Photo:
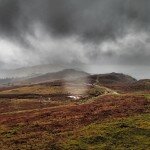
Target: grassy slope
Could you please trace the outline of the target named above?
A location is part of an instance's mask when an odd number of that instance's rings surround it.
[[[22,149],[28,150],[32,149],[37,150],[43,149],[44,150],[54,150],[52,149],[61,150],[110,150],[128,150],[126,149],[133,150],[149,150],[150,144],[150,117],[149,113],[144,115],[140,115],[138,116],[119,119],[115,119],[107,120],[103,122],[93,123],[89,125],[79,129],[73,131],[67,132],[53,133],[53,131],[48,129],[43,131],[35,131],[28,133],[22,132],[23,125],[21,124],[10,129],[9,130],[1,127],[0,137],[1,141],[0,145],[2,150],[6,150],[6,149],[10,150],[17,149],[24,150]],[[34,125],[29,125],[29,128],[34,128],[34,126],[38,126],[38,123]]]
[[[26,94],[30,93],[35,94],[50,94],[48,93],[55,94],[66,93],[62,87],[58,86],[50,86],[38,85],[35,85],[31,86],[27,86],[13,89],[9,90],[7,90],[0,92],[0,94]]]
[[[23,150],[31,150],[29,149],[38,150],[62,150],[71,150],[69,149],[77,150],[100,149],[109,150],[107,149],[122,150],[130,149],[137,150],[148,150],[149,146],[150,134],[150,122],[149,107],[148,109],[149,104],[145,98],[140,96],[115,95],[117,96],[109,95],[107,96],[99,97],[88,103],[80,105],[71,105],[55,107],[45,109],[33,110],[30,112],[20,112],[12,114],[0,114],[0,148],[3,150],[14,150],[18,149]]]
[[[67,85],[58,86],[44,85],[44,84],[42,85],[38,84],[40,85],[25,86],[21,87],[8,90],[1,91],[0,94],[30,94],[28,93],[35,94],[69,94],[67,93],[72,94],[71,92],[73,92],[73,94],[78,94],[82,93],[95,95],[94,94],[100,95],[98,94],[105,94],[105,92],[108,93],[106,92],[111,92],[110,90],[104,87],[96,86],[92,85],[94,86],[79,86],[71,85],[65,86]]]
[[[44,108],[57,106],[64,105],[72,103],[78,103],[80,104],[85,102],[89,100],[91,100],[92,97],[97,97],[98,95],[105,94],[111,92],[110,90],[104,87],[96,86],[91,86],[84,88],[83,86],[79,87],[73,86],[68,86],[67,89],[62,85],[60,86],[55,86],[44,84],[38,84],[40,85],[25,86],[7,90],[7,89],[3,91],[0,92],[0,95],[4,96],[4,98],[0,98],[0,113],[7,113],[11,112],[29,110],[36,109],[40,109]],[[78,95],[78,93],[83,93],[82,99],[77,100],[75,101],[68,97],[67,95],[73,95],[76,94]],[[21,97],[20,99],[18,96],[19,94],[27,94],[22,96]],[[28,94],[32,95],[30,99],[28,99]],[[34,94],[38,94],[39,95],[38,97],[34,97]],[[49,96],[44,96],[47,94],[49,94]],[[72,94],[71,92],[72,90],[73,92]],[[69,89],[70,92],[68,92]],[[65,94],[67,94],[66,95],[62,95]],[[10,96],[13,95],[13,97]]]
[[[95,86],[88,89],[87,93],[91,95],[92,98],[87,101],[81,99],[78,104],[69,102],[65,104],[56,101],[50,102],[46,102],[46,105],[41,107],[41,101],[30,100],[26,99],[0,100],[1,111],[0,118],[0,149],[3,150],[42,150],[91,150],[138,150],[148,150],[150,146],[149,142],[150,140],[150,111],[149,106],[150,94],[135,93],[131,94],[98,96],[99,97],[94,97],[100,94],[105,94],[106,88]],[[40,94],[56,94],[65,93],[66,91],[62,86],[56,86],[35,85],[33,86],[28,86],[4,91],[0,94],[18,94],[27,93]],[[77,89],[76,93],[83,89]],[[4,110],[7,110],[7,113],[3,114]]]
[[[136,150],[148,150],[150,146],[150,115],[148,114],[146,115],[141,115],[134,117],[130,117],[122,119],[115,120],[111,120],[101,123],[99,123],[91,124],[87,126],[80,129],[74,133],[72,132],[65,134],[65,138],[68,139],[64,142],[62,142],[63,148],[64,149],[68,150],[73,149],[80,149],[84,150],[88,149],[99,150],[110,150],[108,149],[115,150],[125,150],[129,149]]]

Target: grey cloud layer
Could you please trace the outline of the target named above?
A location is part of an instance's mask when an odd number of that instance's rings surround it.
[[[7,39],[20,43],[20,50],[22,46],[22,51],[33,51],[26,54],[32,58],[34,54],[36,54],[37,60],[43,62],[44,60],[48,63],[52,61],[54,63],[86,63],[94,63],[94,61],[102,63],[110,64],[115,63],[133,65],[138,64],[150,66],[149,58],[150,54],[149,46],[150,34],[150,0],[0,0],[0,36]],[[53,41],[52,45],[47,43],[47,47],[39,46],[35,45],[40,41],[35,30],[39,24],[40,35],[50,37]],[[72,46],[76,45],[76,48],[81,49],[80,51],[70,47],[64,46],[66,41],[64,39],[68,39],[73,37],[79,40],[71,40]],[[124,41],[118,42],[121,38],[125,40],[131,33],[136,36],[133,40],[132,36],[124,45]],[[55,43],[58,44],[61,39],[64,44],[60,44],[60,46],[51,46]],[[103,48],[105,42],[107,46],[112,44],[112,47]],[[66,57],[67,53],[70,60],[66,61]],[[32,39],[37,40],[34,45]]]
[[[150,8],[150,1],[146,0],[79,0],[46,0],[0,0],[0,28],[3,33],[7,35],[23,36],[25,32],[33,33],[30,27],[34,22],[39,22],[50,32],[54,35],[59,35],[57,36],[76,34],[86,39],[93,40],[100,40],[104,39],[113,38],[119,35],[124,35],[124,33],[128,27],[133,26],[138,30],[149,30],[150,16],[149,18]]]

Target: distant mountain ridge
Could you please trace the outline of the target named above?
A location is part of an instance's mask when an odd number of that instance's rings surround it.
[[[19,78],[33,76],[44,74],[48,73],[53,72],[59,71],[65,69],[66,66],[61,65],[45,64],[44,65],[40,65],[28,67],[26,67],[10,70],[4,70],[0,71],[0,78]]]
[[[61,79],[65,80],[69,80],[77,78],[89,76],[90,74],[87,73],[83,71],[79,71],[72,69],[66,69],[58,72],[50,73],[49,73],[42,75],[32,78],[27,79],[25,82],[26,83],[31,83],[29,84],[34,83],[40,83],[49,81],[58,80],[63,80]]]
[[[149,90],[150,88],[150,79],[141,80],[137,80],[134,78],[128,75],[121,73],[115,73],[115,72],[104,74],[98,74],[92,75],[83,71],[79,70],[71,69],[62,69],[64,70],[54,72],[44,73],[46,74],[40,73],[42,74],[36,74],[31,76],[19,78],[12,78],[0,79],[0,86],[3,87],[19,86],[26,85],[37,84],[41,83],[52,82],[58,80],[62,81],[67,80],[65,81],[74,80],[78,80],[80,83],[80,79],[85,79],[86,84],[96,84],[104,86],[112,89],[121,90],[144,90],[142,89]]]

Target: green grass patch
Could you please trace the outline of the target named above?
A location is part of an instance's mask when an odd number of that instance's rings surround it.
[[[1,136],[8,138],[12,138],[11,137],[16,135],[16,133],[17,135],[20,129],[20,127],[15,127],[10,130],[8,131],[2,131],[0,132]]]
[[[125,150],[129,149],[134,150],[148,150],[150,146],[150,115],[148,114],[146,115],[141,115],[137,117],[131,117],[123,119],[116,120],[110,121],[104,123],[100,123],[92,124],[83,128],[75,133],[68,136],[66,137],[68,138],[64,144],[63,142],[63,149],[69,150],[70,149],[75,149],[82,150],[86,149],[97,150],[99,149],[104,150]]]
[[[150,99],[150,94],[145,94],[145,97],[148,99]]]

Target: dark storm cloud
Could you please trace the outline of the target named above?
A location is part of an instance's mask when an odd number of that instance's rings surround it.
[[[150,19],[149,15],[150,11],[150,1],[146,0],[85,0],[27,0],[0,0],[0,28],[1,32],[7,35],[12,35],[17,36],[21,35],[25,32],[29,32],[32,33],[32,30],[30,29],[30,25],[35,22],[40,22],[43,26],[43,27],[47,28],[47,31],[59,36],[66,35],[76,34],[86,39],[93,40],[101,40],[110,38],[114,38],[120,35],[124,35],[128,26],[132,25],[139,30],[148,29],[149,27]]]
[[[112,60],[112,63],[127,64],[140,64],[150,65],[148,58],[150,55],[149,47],[150,48],[148,40],[150,39],[150,0],[0,0],[0,37],[5,38],[14,42],[18,42],[20,44],[20,48],[23,52],[22,56],[24,56],[25,51],[30,51],[27,60],[34,59],[33,54],[37,56],[35,61],[50,63],[48,62],[59,63],[84,63],[84,59],[92,62],[99,60],[101,62],[106,59],[105,63],[106,63]],[[53,41],[52,45],[56,42],[55,47],[48,44],[49,48],[46,47],[46,50],[38,44],[43,40],[32,41],[37,39],[36,31],[37,25],[39,25],[37,30],[42,32],[44,30],[41,40],[48,36],[52,37],[48,40]],[[73,37],[79,40],[73,40],[69,48],[67,47],[64,39],[69,39]],[[126,38],[130,33],[135,34],[134,40],[131,36],[126,42]],[[107,45],[112,44],[112,47],[104,48],[104,42]],[[74,51],[80,48],[85,52]],[[59,44],[62,38],[63,44]],[[119,42],[120,38],[125,41]],[[146,33],[146,38],[142,36]],[[65,59],[68,55],[69,60]],[[76,49],[72,47],[76,45]],[[141,62],[137,61],[137,57]],[[144,41],[141,41],[143,37]],[[136,37],[137,33],[138,37]],[[60,45],[60,47],[56,46]]]
[[[0,29],[3,34],[3,32],[7,35],[11,35],[9,34],[15,33],[13,32],[17,30],[17,29],[15,25],[19,14],[19,7],[18,0],[11,0],[13,1],[7,0],[1,0],[0,3]]]

